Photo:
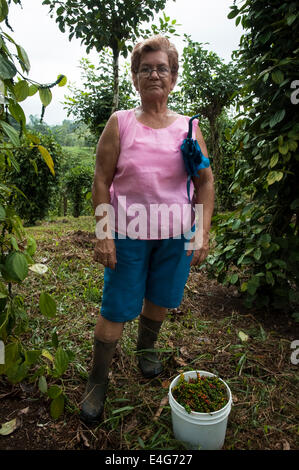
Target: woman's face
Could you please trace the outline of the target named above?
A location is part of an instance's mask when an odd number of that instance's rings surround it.
[[[137,74],[133,74],[133,81],[136,89],[140,94],[141,98],[162,101],[167,98],[169,94],[175,86],[175,79],[171,72],[167,53],[163,51],[152,51],[154,52],[149,52],[142,55]],[[145,73],[151,70],[150,74]],[[161,72],[160,76],[157,70]]]

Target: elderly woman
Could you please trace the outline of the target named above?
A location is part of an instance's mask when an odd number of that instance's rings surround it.
[[[95,174],[93,186],[93,200],[98,228],[94,259],[105,266],[103,296],[101,310],[95,329],[93,363],[82,402],[81,419],[88,423],[97,423],[101,418],[107,389],[109,367],[115,351],[116,345],[122,334],[124,323],[139,317],[137,348],[138,365],[144,377],[151,378],[162,372],[162,365],[153,349],[161,326],[169,308],[174,308],[180,305],[191,265],[201,264],[208,254],[209,244],[209,232],[214,202],[213,176],[210,168],[201,169],[191,184],[192,205],[201,204],[203,208],[202,226],[203,234],[201,246],[186,250],[186,243],[194,233],[189,231],[194,222],[194,210],[189,211],[190,216],[186,215],[186,207],[190,207],[186,189],[187,176],[180,148],[188,130],[189,117],[180,115],[168,109],[167,104],[169,94],[174,88],[178,72],[178,52],[166,37],[155,36],[135,45],[131,59],[131,69],[134,86],[140,95],[141,105],[135,109],[114,112],[108,121],[97,146]],[[207,149],[196,119],[193,123],[194,134],[203,152],[207,157]],[[161,213],[157,214],[156,208],[169,209],[167,222]],[[136,224],[136,211],[139,215]]]

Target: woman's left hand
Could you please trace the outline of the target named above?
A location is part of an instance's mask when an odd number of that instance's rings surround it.
[[[207,256],[209,251],[209,234],[204,234],[203,237],[201,246],[197,249],[189,249],[187,252],[187,256],[190,256],[193,252],[193,256],[191,261],[190,266],[195,265],[199,265],[203,263]],[[190,241],[190,243],[194,244],[195,242],[195,235]],[[196,246],[195,244],[195,248],[197,248]]]

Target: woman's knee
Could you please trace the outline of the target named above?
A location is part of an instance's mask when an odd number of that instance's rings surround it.
[[[167,315],[168,309],[164,307],[156,305],[147,299],[144,299],[144,301],[143,308],[141,313],[146,317],[156,321],[163,321]]]
[[[108,343],[114,342],[120,339],[122,335],[124,324],[123,322],[113,322],[107,319],[102,316],[99,316],[96,326],[95,331],[95,337],[101,341]]]

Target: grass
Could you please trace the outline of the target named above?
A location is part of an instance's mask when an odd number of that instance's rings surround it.
[[[170,408],[167,401],[168,387],[173,378],[181,372],[193,369],[206,370],[217,374],[230,386],[233,396],[233,406],[229,419],[224,449],[296,449],[298,440],[297,408],[296,389],[298,385],[298,367],[290,362],[290,343],[298,337],[295,324],[283,315],[272,316],[256,311],[244,309],[234,289],[227,289],[208,279],[204,272],[192,267],[181,306],[170,311],[163,325],[157,344],[164,362],[164,372],[157,378],[150,380],[143,379],[137,367],[135,350],[138,320],[126,323],[123,336],[119,344],[111,366],[109,391],[102,422],[97,428],[91,429],[79,422],[78,413],[91,360],[93,331],[100,310],[103,284],[103,267],[92,259],[93,252],[94,226],[93,218],[88,216],[77,219],[68,217],[26,228],[27,234],[35,237],[38,246],[35,261],[48,265],[47,274],[39,275],[31,272],[19,288],[24,299],[31,326],[24,336],[24,341],[33,348],[44,348],[55,354],[52,338],[57,335],[59,345],[72,352],[73,361],[59,383],[63,385],[67,401],[64,415],[56,421],[47,416],[49,434],[55,432],[56,446],[60,449],[116,449],[132,450],[145,449],[158,450],[185,449],[184,445],[173,438]],[[40,314],[38,304],[40,291],[48,291],[57,301],[57,313],[54,319],[47,319]],[[41,397],[36,387],[34,394],[37,400],[43,400],[49,412],[49,402]],[[248,336],[247,341],[241,341],[240,330]]]

